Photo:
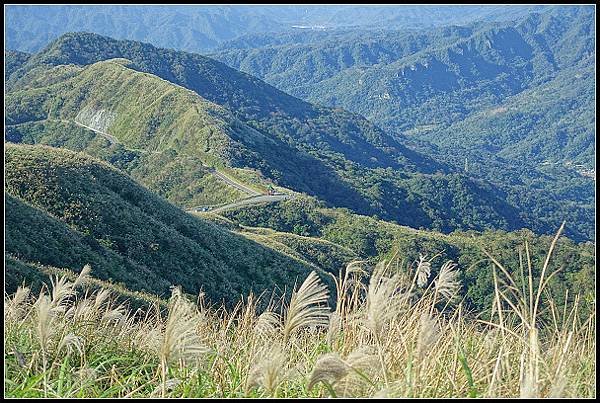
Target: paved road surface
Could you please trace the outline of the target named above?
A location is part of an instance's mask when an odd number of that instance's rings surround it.
[[[263,203],[269,203],[281,201],[290,197],[289,195],[258,195],[252,197],[240,200],[239,201],[215,208],[211,208],[210,206],[205,206],[208,212],[217,213],[228,209],[242,206],[247,205]],[[186,211],[192,212],[196,212],[201,211],[202,207],[196,207]]]
[[[262,194],[240,183],[235,181],[222,173],[215,170],[210,169],[213,175],[224,182],[241,191],[252,196],[258,196]]]

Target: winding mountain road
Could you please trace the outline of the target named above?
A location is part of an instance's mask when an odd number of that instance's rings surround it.
[[[187,210],[189,212],[200,212],[204,211],[214,213],[218,213],[225,210],[242,206],[255,204],[266,203],[278,202],[286,199],[290,197],[289,195],[277,194],[279,195],[264,195],[260,194],[255,196],[250,197],[231,203],[221,206],[216,207],[210,206],[201,206],[192,208]]]
[[[208,170],[216,177],[222,181],[239,190],[243,192],[252,196],[260,196],[261,193],[242,184],[234,180],[222,173],[213,168],[207,167]]]
[[[277,202],[290,197],[289,195],[281,194],[263,194],[239,182],[234,180],[230,177],[212,167],[204,166],[214,177],[248,195],[249,197],[221,206],[200,206],[185,210],[191,212],[209,211],[215,213],[217,213],[228,209],[246,205]],[[83,127],[96,133],[107,139],[112,144],[119,144],[120,142],[115,136],[82,123],[75,120],[49,119],[43,119],[40,121],[58,121],[66,123],[73,123],[81,127]],[[152,151],[128,148],[127,149],[144,152],[159,153],[158,151]]]

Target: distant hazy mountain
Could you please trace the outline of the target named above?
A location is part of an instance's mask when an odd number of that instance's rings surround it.
[[[262,78],[288,93],[313,102],[342,107],[361,114],[394,134],[429,140],[447,146],[451,131],[465,146],[479,144],[508,158],[521,158],[557,162],[571,161],[593,167],[594,123],[585,112],[594,108],[593,77],[595,36],[594,9],[590,7],[563,7],[529,15],[514,22],[492,22],[425,30],[397,31],[347,31],[336,33],[315,32],[306,34],[254,35],[228,42],[229,48],[212,56],[236,68]],[[551,138],[560,138],[542,149],[534,145]],[[466,142],[462,135],[466,129],[479,135],[469,135]],[[524,111],[535,97],[535,110]],[[488,125],[488,131],[466,127]],[[459,128],[453,126],[466,119]]]
[[[198,6],[69,6],[6,6],[6,47],[13,50],[38,51],[50,42],[66,32],[79,31],[92,32],[112,36],[116,38],[142,40],[164,47],[201,51],[210,49],[222,41],[234,38],[240,35],[256,32],[278,31],[284,28],[280,23],[266,15],[259,9],[248,7]]]
[[[505,19],[526,13],[541,6],[300,6],[134,6],[41,6],[7,6],[5,10],[6,26],[5,34],[7,49],[31,52],[39,50],[51,41],[66,32],[83,31],[98,33],[120,39],[132,39],[151,43],[158,46],[198,52],[211,50],[220,43],[246,34],[311,29],[332,29],[351,26],[374,28],[387,28],[428,27],[449,24],[464,24],[476,20]]]

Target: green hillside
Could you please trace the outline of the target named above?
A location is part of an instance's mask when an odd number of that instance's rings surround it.
[[[212,200],[204,195],[214,188],[200,166],[252,168],[267,181],[320,198],[333,206],[343,206],[364,214],[377,214],[383,218],[416,227],[422,226],[447,231],[458,228],[497,228],[514,229],[524,226],[518,207],[506,203],[502,192],[487,183],[458,174],[444,175],[446,167],[407,148],[361,117],[344,111],[317,107],[285,94],[262,82],[203,56],[155,48],[150,45],[127,41],[118,41],[92,34],[67,34],[36,55],[9,77],[10,94],[7,98],[8,121],[7,140],[18,142],[57,144],[53,139],[64,134],[44,125],[37,134],[30,133],[29,126],[33,121],[56,122],[78,122],[110,134],[126,148],[118,155],[103,158],[125,169],[147,186],[180,205],[217,204],[240,197],[226,190],[218,190]],[[175,158],[183,173],[189,160],[196,173],[166,176],[167,169],[153,153],[167,153]],[[90,63],[106,57],[126,57],[130,59],[112,59],[80,67],[62,66],[67,63]],[[60,81],[47,78],[55,77],[69,77]],[[123,164],[120,160],[122,154],[127,161]]]
[[[564,220],[574,226],[568,235],[578,239],[593,239],[595,141],[594,96],[594,11],[589,7],[560,7],[532,14],[510,23],[481,22],[464,26],[450,26],[431,30],[314,32],[275,36],[266,34],[250,36],[225,44],[223,50],[210,56],[258,77],[295,96],[329,106],[340,106],[362,114],[391,133],[406,146],[468,176],[490,183],[502,191],[508,203],[521,211],[520,215],[527,227],[539,233],[549,233]]]
[[[303,150],[318,153],[321,157],[338,155],[346,159],[372,167],[406,166],[423,171],[434,171],[441,168],[439,164],[410,152],[392,138],[360,116],[337,109],[317,107],[280,91],[256,78],[230,68],[212,59],[196,54],[156,48],[152,45],[131,41],[120,41],[97,35],[81,33],[64,34],[45,49],[31,57],[25,65],[10,76],[7,86],[21,88],[26,84],[23,79],[28,73],[40,67],[70,64],[85,65],[108,59],[123,58],[130,60],[129,68],[150,73],[170,82],[191,90],[207,100],[227,109],[246,124],[273,137],[277,137]]]
[[[51,286],[54,276],[64,277],[74,282],[80,274],[69,269],[63,269],[37,263],[24,261],[7,254],[4,259],[5,269],[5,292],[11,294],[17,291],[18,287],[22,287],[25,283],[30,289],[33,294],[39,294],[43,287]],[[96,278],[92,275],[87,277],[86,282],[92,289],[105,289],[110,290],[112,294],[116,296],[119,301],[125,304],[129,309],[144,308],[157,305],[163,308],[166,304],[166,300],[160,298],[153,294],[141,291],[133,291],[120,284],[116,284],[112,282],[100,280]]]
[[[355,214],[343,209],[330,209],[313,199],[302,197],[260,207],[245,207],[221,213],[225,218],[208,214],[195,218],[155,196],[109,165],[78,153],[41,146],[6,145],[6,252],[27,266],[28,262],[79,271],[86,264],[91,264],[97,278],[121,284],[131,290],[166,295],[171,284],[182,283],[185,291],[195,295],[202,288],[212,301],[224,300],[230,302],[251,289],[257,291],[276,285],[281,289],[293,284],[297,276],[309,270],[336,272],[353,259],[365,259],[373,263],[394,253],[407,265],[423,254],[442,260],[451,259],[463,266],[463,293],[469,306],[479,311],[488,306],[492,295],[489,266],[484,250],[502,258],[512,271],[519,265],[514,250],[521,250],[524,240],[529,240],[533,260],[538,263],[544,258],[551,237],[536,237],[529,231],[508,233],[500,231],[474,232],[455,232],[449,235],[414,229]],[[584,295],[590,292],[594,270],[593,244],[576,244],[564,237],[559,243],[553,262],[556,267],[565,266],[552,284],[556,292],[563,293],[565,289]],[[18,264],[12,261],[8,287],[14,289],[25,277],[29,282],[39,277],[34,269],[20,270]]]
[[[211,55],[233,67],[257,76],[293,95],[319,104],[342,107],[361,114],[392,133],[415,135],[428,134],[428,139],[437,139],[439,132],[466,118],[463,128],[470,120],[486,120],[491,129],[506,131],[504,126],[480,113],[487,111],[500,110],[507,99],[521,93],[523,100],[540,85],[547,86],[548,81],[568,81],[575,76],[580,84],[593,88],[593,78],[586,74],[577,75],[577,70],[586,69],[578,63],[594,58],[594,9],[586,6],[553,8],[523,17],[513,22],[491,23],[482,22],[458,27],[451,26],[427,31],[351,31],[320,35],[304,43],[257,37],[254,49],[248,44],[241,48],[233,41],[230,48]],[[553,99],[546,89],[540,88],[538,97],[553,104],[536,103],[553,122],[559,120],[553,114],[557,108],[568,108],[571,99],[587,108],[593,108],[594,100],[586,93],[580,94],[572,89],[560,99]],[[513,136],[518,136],[521,143],[516,146],[526,152],[531,143],[535,143],[538,134],[519,131],[519,118],[510,122],[517,127]],[[590,132],[594,129],[589,118],[574,121]],[[578,150],[569,144],[557,144],[559,150],[575,154]],[[540,150],[538,158],[542,159],[558,152],[549,148]],[[561,127],[551,126],[547,138],[561,134]],[[594,162],[589,158],[591,146],[587,143],[585,163],[591,167]],[[568,140],[578,134],[562,131]],[[525,155],[512,152],[505,155],[517,158]],[[529,117],[527,107],[516,110]]]
[[[284,253],[316,267],[335,274],[349,263],[358,259],[358,255],[354,250],[315,236],[309,236],[308,231],[298,230],[302,226],[296,226],[296,231],[287,230],[275,231],[269,228],[245,226],[214,213],[195,213],[201,217],[229,230],[233,231],[262,244]]]
[[[595,124],[594,105],[595,101],[594,86],[594,57],[590,56],[570,68],[561,69],[552,79],[507,98],[496,106],[470,115],[465,119],[457,122],[444,129],[428,131],[415,135],[420,138],[441,145],[466,143],[474,154],[482,149],[499,155],[509,160],[527,160],[533,162],[542,163],[546,161],[560,164],[568,161],[591,168],[595,166]]]
[[[30,54],[24,52],[7,50],[9,51],[5,51],[5,80],[16,70],[22,67],[23,64],[27,61],[30,56]]]
[[[223,168],[227,166],[264,166],[269,164],[258,153],[245,147],[243,143],[259,144],[270,143],[268,139],[239,122],[224,110],[192,93],[154,76],[134,71],[124,66],[126,62],[117,60],[97,63],[81,70],[69,79],[35,87],[30,79],[26,88],[11,93],[7,100],[8,123],[7,139],[14,142],[39,143],[85,151],[128,171],[134,177],[173,202],[190,207],[202,204],[217,204],[245,197],[243,193],[214,179],[209,173],[209,167]],[[46,77],[54,75],[60,76],[65,67],[60,66],[37,74]],[[83,124],[111,133],[111,137],[99,135],[75,123]],[[265,147],[254,146],[260,153]],[[31,104],[40,105],[36,110]]]
[[[220,213],[227,219],[240,225],[268,228],[279,231],[296,233],[329,241],[353,251],[361,259],[365,259],[373,263],[395,256],[406,265],[418,261],[420,254],[433,257],[439,262],[450,260],[457,262],[463,270],[461,277],[466,304],[477,311],[482,311],[486,306],[490,306],[493,293],[492,264],[485,252],[491,253],[516,277],[519,266],[519,253],[525,258],[524,242],[529,242],[531,259],[538,268],[542,265],[551,240],[551,236],[538,236],[528,230],[511,232],[499,231],[456,231],[447,235],[425,230],[419,230],[387,222],[371,217],[356,215],[345,209],[329,209],[314,199],[298,198],[273,205],[245,207]],[[554,291],[561,296],[568,289],[569,293],[585,295],[590,299],[594,292],[595,260],[594,244],[590,242],[578,244],[563,236],[553,257],[553,269],[562,268],[553,283]]]
[[[125,284],[129,289],[145,291],[164,296],[168,294],[170,284],[181,284],[186,292],[197,294],[202,289],[212,301],[236,301],[239,295],[276,286],[282,289],[293,285],[298,276],[303,277],[314,267],[184,212],[153,194],[113,167],[80,153],[40,146],[24,146],[5,144],[6,172],[6,252],[21,260],[78,271],[87,263],[91,264],[97,278]]]
[[[594,398],[596,369],[595,6],[482,5],[305,5],[78,5],[10,5],[5,7],[4,96],[4,288],[5,396],[16,398],[242,398],[495,398]]]

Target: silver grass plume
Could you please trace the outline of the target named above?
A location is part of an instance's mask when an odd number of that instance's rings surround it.
[[[196,358],[201,354],[207,352],[208,348],[204,346],[196,331],[196,327],[199,320],[199,316],[192,303],[186,300],[179,287],[174,287],[171,298],[169,302],[169,311],[165,328],[160,348],[160,356],[162,361],[166,364],[178,359],[187,360],[192,358]]]
[[[521,397],[539,397],[538,378],[539,380],[539,364],[538,362],[540,355],[538,333],[537,329],[534,327],[529,329],[529,344],[527,350],[527,356],[523,355],[522,358],[523,359],[522,364],[526,364],[526,367],[523,373],[521,385]]]
[[[298,290],[292,293],[290,303],[285,316],[283,330],[284,340],[287,341],[292,334],[301,327],[316,326],[314,327],[327,326],[329,315],[329,307],[320,305],[327,303],[328,295],[327,287],[321,283],[317,274],[313,271],[308,276]]]
[[[141,349],[148,351],[152,351],[156,352],[160,351],[163,339],[163,335],[161,330],[159,326],[156,326],[152,323],[142,323],[137,325],[132,332],[132,341],[134,345]]]
[[[374,393],[372,397],[378,399],[392,399],[402,395],[401,391],[403,387],[403,382],[395,381],[389,384],[391,385],[386,386]]]
[[[427,284],[431,271],[431,263],[425,260],[425,257],[422,255],[420,255],[418,265],[416,270],[417,284],[418,287],[423,287]]]
[[[51,298],[43,293],[38,298],[35,305],[36,317],[36,331],[39,342],[43,352],[48,350],[50,338],[52,337],[56,330],[52,323],[54,315]]]
[[[370,379],[374,379],[381,376],[383,374],[383,370],[377,348],[371,345],[366,345],[358,347],[354,350],[346,357],[345,362],[350,366],[352,370],[347,377],[342,380],[344,388],[343,395],[347,395],[347,391],[361,389],[365,386],[372,386]]]
[[[520,377],[520,398],[537,398],[537,386],[533,377],[531,373],[524,368],[525,364],[525,356],[526,352],[524,351],[521,356]]]
[[[337,353],[328,353],[319,357],[310,376],[307,387],[309,391],[319,382],[326,382],[332,385],[346,376],[351,369],[349,365],[341,359]]]
[[[374,398],[380,398],[382,399],[391,397],[390,396],[390,388],[385,388],[384,386],[384,388],[380,390],[373,395]]]
[[[548,397],[553,398],[562,398],[566,397],[566,391],[568,383],[568,379],[569,379],[567,371],[564,368],[553,381]]]
[[[327,339],[327,344],[331,346],[341,333],[341,322],[340,315],[336,312],[332,312],[330,315],[329,323],[328,327],[326,341]]]
[[[11,299],[5,301],[4,311],[5,313],[5,321],[18,320],[22,318],[25,312],[24,306],[27,299],[30,293],[30,289],[27,287],[18,287],[15,293]]]
[[[101,289],[95,294],[94,305],[94,309],[99,309],[105,301],[107,301],[110,296],[111,292],[110,290],[106,289]]]
[[[124,305],[120,305],[116,307],[108,310],[103,314],[101,319],[103,322],[112,323],[119,325],[123,324],[127,318],[127,311]]]
[[[287,372],[286,368],[288,359],[284,349],[278,344],[264,346],[262,350],[258,352],[257,357],[254,364],[249,372],[246,384],[246,392],[252,388],[257,386],[261,386],[267,390],[271,396],[273,396],[279,384],[287,378]]]
[[[492,352],[495,348],[498,343],[497,343],[500,333],[500,332],[497,327],[494,327],[486,333],[484,340],[484,344],[486,352]]]
[[[458,290],[460,286],[459,277],[459,271],[455,269],[459,266],[451,261],[447,261],[441,268],[437,278],[435,281],[435,289],[436,293],[440,294],[449,300],[455,295]]]
[[[568,355],[567,353],[572,340],[573,335],[573,331],[570,331],[567,336],[567,339],[562,348],[563,349],[558,348],[560,356],[557,366],[554,378],[549,395],[549,397],[553,398],[557,398],[566,397],[566,392],[568,381],[568,370],[565,366],[565,360]]]
[[[89,299],[82,299],[68,309],[65,316],[71,320],[76,320],[82,318],[87,318],[91,316],[95,312],[93,308],[93,302]]]
[[[63,303],[65,299],[74,295],[73,283],[69,282],[65,275],[60,277],[56,276],[51,278],[52,288],[52,297],[51,304],[54,309],[59,308],[59,310],[64,309]]]
[[[406,302],[408,295],[400,291],[401,281],[400,273],[398,273],[391,277],[385,277],[387,269],[385,260],[376,266],[371,276],[368,289],[367,298],[367,315],[365,319],[366,325],[378,339],[380,337],[384,327],[392,318],[396,316],[401,309],[402,304]]]
[[[342,359],[337,353],[328,353],[321,356],[316,362],[308,382],[307,387],[310,391],[318,382],[326,382],[333,388],[335,385],[335,393],[341,396],[346,396],[349,391],[354,390],[358,387],[363,387],[367,381],[380,371],[379,360],[376,349],[372,346],[360,346],[349,354],[346,359]]]
[[[358,370],[379,370],[378,363],[377,349],[373,346],[368,345],[364,345],[359,347],[354,350],[346,357],[346,361],[353,369]]]
[[[271,311],[267,310],[262,313],[258,317],[254,326],[254,333],[258,336],[263,338],[267,338],[271,337],[276,333],[278,328],[280,324],[281,319],[279,315]]]
[[[417,355],[420,361],[426,356],[430,348],[434,345],[438,338],[440,334],[439,327],[435,319],[431,317],[428,313],[425,312],[421,314],[419,324],[419,335],[417,341]]]
[[[72,353],[74,348],[78,351],[80,355],[83,354],[83,342],[82,338],[72,333],[69,333],[64,336],[60,342],[58,347],[58,351],[60,351],[64,348],[66,348],[68,353]]]
[[[73,284],[73,287],[76,287],[80,285],[87,280],[90,276],[91,271],[91,267],[89,264],[85,264],[82,270]]]

